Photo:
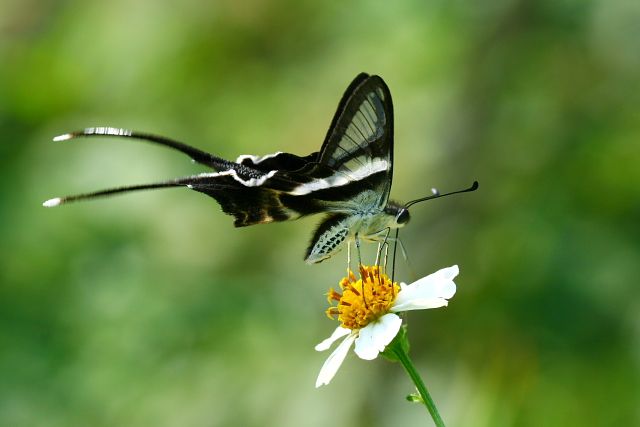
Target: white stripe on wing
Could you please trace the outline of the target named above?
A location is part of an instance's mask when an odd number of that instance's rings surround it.
[[[258,164],[267,159],[275,157],[284,153],[281,151],[279,151],[275,153],[262,156],[250,155],[241,155],[236,159],[236,163],[242,164],[241,163],[246,159],[247,159],[251,160],[253,164]]]
[[[198,178],[213,178],[223,176],[231,176],[235,180],[243,185],[247,187],[258,187],[264,184],[264,182],[274,176],[277,170],[273,170],[264,175],[263,175],[258,178],[251,178],[246,180],[238,176],[236,171],[232,169],[229,170],[215,173],[203,173],[196,176]],[[188,188],[192,188],[198,183],[194,184],[187,185]]]
[[[320,190],[343,186],[355,181],[360,181],[378,172],[386,171],[389,163],[384,159],[373,159],[373,161],[366,163],[359,168],[352,171],[347,174],[344,172],[337,172],[329,177],[316,179],[306,183],[301,184],[293,189],[289,194],[294,195],[305,195]]]

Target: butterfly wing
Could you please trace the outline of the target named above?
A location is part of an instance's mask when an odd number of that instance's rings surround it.
[[[379,76],[369,76],[363,73],[357,76],[345,92],[320,151],[317,165],[309,165],[314,169],[308,174],[315,178],[292,191],[302,193],[307,192],[333,213],[322,222],[314,233],[305,258],[307,262],[318,262],[329,257],[340,249],[338,243],[343,241],[352,233],[351,229],[357,221],[357,216],[370,212],[382,211],[388,201],[392,181],[393,163],[393,111],[391,95],[387,86]]]
[[[243,226],[297,218],[304,214],[316,213],[320,208],[312,201],[305,203],[301,200],[293,204],[299,207],[303,213],[294,210],[283,205],[278,198],[281,193],[301,184],[305,181],[304,177],[287,177],[288,172],[299,170],[318,158],[317,152],[305,157],[280,152],[264,156],[242,155],[234,163],[178,141],[157,135],[110,127],[94,127],[58,136],[53,141],[64,141],[79,138],[88,138],[108,136],[131,140],[140,140],[171,148],[189,156],[192,160],[218,171],[214,173],[206,173],[154,183],[119,187],[87,193],[49,199],[42,204],[48,208],[77,201],[92,199],[136,191],[174,187],[188,187],[217,199],[225,213],[235,216],[235,226]]]
[[[379,207],[384,206],[387,202],[391,185],[393,160],[393,112],[390,91],[380,76],[372,76],[362,73],[355,78],[346,91],[339,105],[319,154],[317,163],[311,163],[303,170],[299,172],[310,178],[309,182],[292,190],[292,194],[299,195],[315,193],[315,198],[322,200],[335,201],[336,197],[329,194],[351,192],[348,187],[355,187],[361,191],[372,190],[376,196],[369,204]],[[348,199],[343,199],[348,209],[352,207]]]
[[[213,176],[191,184],[190,188],[214,197],[222,206],[223,211],[236,217],[235,226],[241,226],[294,219],[319,212],[332,212],[316,231],[305,257],[310,262],[317,262],[328,257],[337,250],[340,243],[348,236],[350,223],[348,216],[363,211],[384,208],[388,200],[392,177],[393,155],[393,112],[390,92],[382,78],[361,73],[350,84],[342,98],[320,151],[303,157],[280,152],[260,157],[248,155],[240,156],[235,163],[248,169],[222,172],[225,177]]]
[[[381,209],[387,204],[392,179],[393,149],[393,116],[390,92],[382,78],[361,73],[350,84],[342,98],[320,151],[303,157],[281,152],[261,157],[248,155],[240,156],[236,162],[230,162],[182,143],[162,137],[115,128],[89,128],[82,131],[63,135],[54,139],[59,141],[81,137],[108,136],[144,140],[169,147],[188,155],[197,162],[215,169],[215,173],[207,173],[150,184],[114,188],[90,193],[51,199],[43,204],[49,207],[69,202],[140,190],[184,186],[213,197],[219,202],[224,212],[235,217],[235,225],[240,226],[289,220],[320,212],[330,212],[329,216],[316,231],[306,256],[308,262],[318,262],[335,252],[351,231],[350,217],[360,212]]]
[[[378,206],[386,205],[391,187],[393,167],[393,109],[391,95],[386,83],[378,76],[369,76],[362,72],[352,83],[343,97],[333,121],[336,125],[330,127],[320,152],[320,162],[358,181],[366,180],[366,186],[375,190],[379,195]]]
[[[280,152],[275,153],[262,156],[248,155],[242,155],[237,158],[236,163],[266,173],[275,170],[282,172],[294,172],[302,169],[311,163],[316,161],[318,156],[318,152],[313,153],[305,157],[302,157],[288,153]]]
[[[287,189],[300,183],[293,183],[284,176],[287,172],[280,170],[271,170],[256,177],[246,175],[236,169],[231,170],[210,174],[203,174],[192,180],[186,185],[191,189],[211,196],[221,205],[223,212],[235,217],[234,225],[238,227],[297,219],[301,216],[317,212],[319,208],[311,199],[306,203],[300,200],[296,203],[286,204],[281,200]]]

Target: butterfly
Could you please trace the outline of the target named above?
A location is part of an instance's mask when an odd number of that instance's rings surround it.
[[[345,242],[355,242],[358,249],[360,241],[386,241],[389,231],[404,226],[410,219],[408,207],[418,202],[446,195],[475,190],[478,186],[477,182],[467,189],[445,194],[433,190],[433,195],[412,201],[405,205],[389,200],[393,171],[393,105],[389,89],[381,77],[360,73],[348,86],[339,104],[320,150],[304,157],[282,152],[262,156],[242,155],[233,162],[165,137],[110,127],[94,127],[56,137],[53,141],[62,141],[82,137],[107,136],[138,139],[169,147],[190,156],[192,160],[216,171],[154,183],[114,188],[88,193],[50,199],[42,203],[47,208],[71,202],[140,190],[174,187],[186,187],[214,198],[220,205],[224,213],[234,216],[236,227],[292,220],[314,214],[326,214],[314,232],[305,255],[306,263],[318,263],[334,255]]]

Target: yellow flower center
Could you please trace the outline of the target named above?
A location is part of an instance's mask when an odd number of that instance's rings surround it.
[[[329,303],[337,302],[336,306],[332,306],[325,312],[332,320],[336,314],[343,327],[353,330],[362,328],[373,321],[388,313],[400,289],[397,283],[392,283],[388,276],[380,271],[380,266],[360,266],[360,278],[356,281],[354,273],[350,270],[348,277],[344,277],[339,283],[342,293],[331,288],[327,295]]]

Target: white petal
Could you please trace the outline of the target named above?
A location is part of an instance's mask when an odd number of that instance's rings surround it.
[[[354,341],[356,336],[355,334],[351,334],[344,339],[336,349],[332,352],[323,365],[317,378],[315,385],[316,389],[322,385],[327,385],[335,375],[345,358]]]
[[[376,358],[379,352],[383,351],[388,344],[392,341],[399,331],[402,321],[396,314],[388,313],[376,321],[371,323],[360,330],[358,337],[355,341],[355,352],[361,358],[367,360],[371,360]]]
[[[331,336],[315,346],[315,351],[322,351],[326,350],[338,339],[344,336],[349,334],[352,330],[339,326],[334,331]]]
[[[459,273],[458,265],[451,266],[453,267],[444,268],[409,285],[402,285],[391,311],[395,312],[427,308],[436,308],[447,304],[442,301],[452,298],[456,291],[456,286],[453,280]]]
[[[424,299],[414,299],[409,301],[402,304],[395,304],[391,310],[391,311],[395,312],[399,312],[415,310],[437,308],[449,305],[448,302],[445,298],[426,298]]]

